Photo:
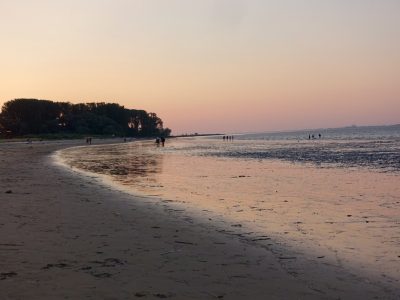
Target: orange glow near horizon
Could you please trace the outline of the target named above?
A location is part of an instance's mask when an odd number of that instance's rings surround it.
[[[119,103],[127,107],[156,112],[175,133],[210,132],[243,132],[357,125],[400,123],[400,15],[400,2],[392,0],[376,1],[340,0],[333,2],[305,1],[207,0],[195,2],[179,0],[163,1],[152,0],[146,1],[67,1],[32,1],[19,4],[14,1],[1,1],[0,6],[0,33],[2,44],[0,51],[0,104],[15,98],[37,98],[57,101],[84,102],[103,101]]]

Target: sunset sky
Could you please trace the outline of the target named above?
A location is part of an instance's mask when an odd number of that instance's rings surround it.
[[[117,102],[129,108],[138,108],[157,113],[174,133],[211,132],[246,132],[359,125],[400,123],[400,0],[165,0],[0,0],[0,104],[15,98],[32,98],[75,102]]]

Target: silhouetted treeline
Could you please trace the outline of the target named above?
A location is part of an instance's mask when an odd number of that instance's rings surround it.
[[[27,99],[16,99],[6,102],[3,106],[0,115],[0,131],[2,135],[13,136],[48,134],[61,134],[104,135],[129,136],[168,136],[172,131],[166,127],[164,130],[162,120],[154,113],[148,113],[143,110],[127,109],[118,104],[112,103],[88,103],[74,104],[66,102],[55,102],[47,100]]]

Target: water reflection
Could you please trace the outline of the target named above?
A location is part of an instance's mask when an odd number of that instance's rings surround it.
[[[296,253],[296,264],[301,272],[301,266],[311,255],[318,257],[318,261],[326,265],[353,266],[370,271],[372,277],[390,283],[399,281],[398,253],[399,245],[400,186],[398,172],[384,173],[370,171],[366,168],[353,169],[333,167],[342,165],[389,169],[393,165],[387,155],[382,163],[378,163],[379,154],[393,152],[397,158],[400,143],[395,141],[384,144],[377,142],[322,141],[315,143],[291,141],[283,142],[236,141],[232,143],[223,143],[219,140],[201,139],[177,139],[169,142],[166,148],[157,147],[151,142],[76,148],[64,150],[61,154],[69,165],[91,172],[108,175],[115,181],[137,193],[160,197],[167,210],[173,208],[178,211],[200,212],[203,217],[223,228],[226,233],[236,235],[269,248],[271,239]],[[281,161],[321,162],[332,161],[331,168],[315,168],[313,164],[293,164]],[[255,157],[263,159],[251,159],[251,153],[256,153]],[[346,159],[347,152],[350,158]]]
[[[88,147],[80,147],[68,149],[62,152],[62,157],[71,167],[99,174],[108,175],[112,176],[115,180],[125,185],[129,185],[137,187],[144,187],[156,184],[156,174],[161,173],[163,168],[163,161],[164,155],[161,148],[155,148],[152,142],[137,142],[136,143],[113,145],[104,145]]]

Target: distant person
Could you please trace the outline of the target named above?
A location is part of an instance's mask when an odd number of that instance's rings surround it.
[[[161,137],[161,143],[164,148],[165,142],[165,137]]]
[[[224,135],[223,138],[224,142],[226,138]]]
[[[315,139],[315,137],[313,133],[312,135],[312,139]]]
[[[311,139],[311,135],[309,133],[308,139],[310,140]]]
[[[322,136],[320,132],[318,135],[320,140]]]
[[[89,137],[89,142],[90,146],[92,143],[92,139],[93,138]]]
[[[160,144],[160,139],[158,136],[155,141],[156,145],[159,146]]]

